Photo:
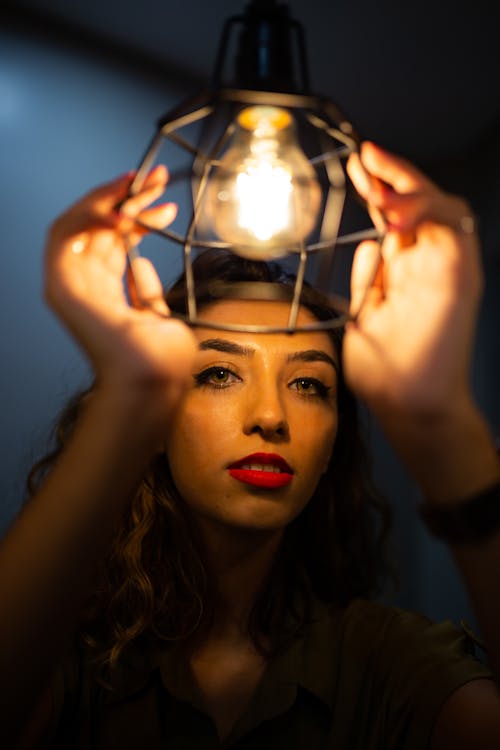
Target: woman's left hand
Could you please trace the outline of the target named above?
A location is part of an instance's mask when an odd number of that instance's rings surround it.
[[[377,412],[389,408],[403,412],[427,414],[453,408],[469,397],[469,370],[478,309],[483,282],[478,240],[470,207],[462,198],[443,192],[414,166],[370,143],[363,143],[360,157],[352,155],[347,168],[358,192],[366,199],[374,217],[382,215],[387,223],[387,233],[382,246],[382,258],[378,274],[355,323],[349,324],[345,337],[344,360],[347,380],[354,391]],[[364,292],[367,271],[378,248],[374,242],[365,242],[357,249],[352,277],[353,306]]]
[[[476,324],[483,283],[478,240],[470,207],[462,198],[445,193],[407,161],[388,153],[371,143],[364,143],[359,156],[352,155],[347,168],[358,191],[366,199],[376,224],[383,216],[387,227],[378,272],[357,318],[347,326],[343,356],[346,379],[352,390],[366,402],[425,495],[439,502],[455,501],[468,496],[498,480],[500,470],[494,442],[484,418],[475,405],[470,383],[470,372]],[[379,251],[377,243],[365,242],[356,251],[352,275],[352,295],[354,310],[365,292],[374,257]]]

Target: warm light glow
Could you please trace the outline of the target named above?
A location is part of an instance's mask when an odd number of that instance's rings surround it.
[[[292,177],[289,171],[282,167],[273,165],[270,161],[262,160],[254,164],[248,164],[245,172],[238,174],[236,182],[236,190],[239,206],[239,226],[253,233],[259,241],[270,241],[274,235],[287,228],[290,221],[290,198],[292,190]]]
[[[286,109],[266,106],[255,106],[244,109],[238,116],[233,141],[212,173],[207,191],[206,215],[219,238],[232,244],[234,251],[246,257],[261,258],[279,257],[294,249],[314,228],[319,210],[321,194],[315,173],[298,143],[292,116]]]

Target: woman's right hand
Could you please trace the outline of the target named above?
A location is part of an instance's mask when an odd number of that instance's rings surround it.
[[[113,388],[119,385],[146,387],[185,383],[189,374],[195,347],[193,337],[188,327],[180,321],[168,318],[168,309],[163,299],[161,284],[151,264],[144,257],[134,260],[134,287],[128,289],[129,302],[126,291],[127,262],[126,243],[137,244],[144,233],[133,221],[137,217],[159,228],[167,226],[176,216],[176,205],[168,203],[153,207],[148,207],[163,194],[168,177],[166,168],[160,165],[150,173],[139,193],[125,201],[132,174],[125,175],[92,191],[72,206],[54,222],[49,231],[45,267],[45,295],[48,303],[63,322],[86,353],[95,371],[98,383],[106,383]],[[147,299],[150,303],[149,308],[141,307],[138,299]],[[125,200],[119,212],[114,208]]]

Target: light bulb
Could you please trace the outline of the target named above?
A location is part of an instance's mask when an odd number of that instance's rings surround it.
[[[237,117],[232,143],[212,171],[207,188],[205,216],[215,234],[222,240],[229,243],[237,254],[254,259],[265,259],[282,256],[294,248],[310,234],[316,224],[321,198],[321,190],[314,170],[299,145],[292,116],[286,109],[261,105],[244,108]]]

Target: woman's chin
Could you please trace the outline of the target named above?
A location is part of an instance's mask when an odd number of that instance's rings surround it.
[[[207,522],[213,526],[217,526],[229,532],[249,534],[274,533],[282,532],[285,527],[292,521],[295,514],[291,514],[284,511],[283,507],[275,508],[264,508],[261,501],[258,508],[254,507],[233,508],[229,511],[225,513],[215,513],[203,514],[199,520]]]

